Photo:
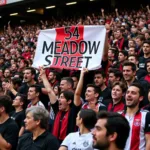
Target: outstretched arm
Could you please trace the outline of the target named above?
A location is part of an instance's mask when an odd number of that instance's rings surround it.
[[[108,40],[108,36],[110,29],[110,25],[108,24],[105,25],[106,29],[106,35],[104,48],[103,57],[103,61],[109,60],[108,59],[108,51],[109,47]]]
[[[148,4],[146,7],[149,14],[150,14],[150,10]]]
[[[118,18],[119,16],[118,9],[117,8],[115,9],[116,15]]]
[[[85,72],[89,71],[85,68],[81,71],[80,76],[80,77],[76,90],[75,89],[74,100],[74,104],[77,106],[81,105],[81,93],[83,88],[83,84]]]
[[[50,101],[51,104],[54,104],[57,100],[57,98],[48,80],[46,76],[45,71],[41,66],[40,69],[40,76],[46,89],[47,90]]]
[[[101,11],[103,19],[104,17],[105,19],[104,9],[102,7]]]

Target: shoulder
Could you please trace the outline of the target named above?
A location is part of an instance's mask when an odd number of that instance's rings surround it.
[[[24,140],[28,139],[32,137],[32,133],[26,133],[22,135],[19,139],[20,140]]]
[[[6,122],[7,126],[16,127],[17,127],[17,124],[16,123],[13,119],[9,118],[10,119]]]

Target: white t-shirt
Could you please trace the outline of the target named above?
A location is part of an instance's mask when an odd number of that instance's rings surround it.
[[[93,144],[93,137],[91,133],[91,132],[86,134],[82,134],[82,135],[78,132],[74,132],[76,133],[70,133],[64,140],[61,145],[62,146],[64,146],[68,148],[68,150],[94,150],[92,146]]]
[[[30,102],[27,107],[28,108],[35,106],[40,106],[44,108],[45,108],[44,104],[40,101],[39,101],[34,105],[33,106],[31,102]]]

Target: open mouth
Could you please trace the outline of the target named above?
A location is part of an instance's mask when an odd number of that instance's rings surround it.
[[[61,104],[63,103],[59,102],[59,106],[63,105]]]
[[[127,102],[131,102],[133,100],[131,99],[126,99]]]

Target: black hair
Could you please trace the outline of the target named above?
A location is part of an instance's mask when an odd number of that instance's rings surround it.
[[[121,53],[125,56],[128,57],[128,52],[125,50],[123,50],[121,51],[118,52]]]
[[[145,43],[150,45],[150,40],[146,40],[143,42],[143,46]]]
[[[70,91],[66,90],[68,91],[63,91],[59,94],[61,95],[62,93],[67,101],[71,100],[71,102],[70,106],[72,106],[74,98],[74,93],[71,91]]]
[[[12,77],[12,81],[13,85],[18,84],[18,86],[21,86],[22,84],[22,80],[19,78],[14,77],[13,79]]]
[[[96,112],[91,109],[81,109],[81,112],[80,110],[79,115],[82,120],[83,124],[86,128],[90,130],[90,129],[94,128],[95,125],[97,120],[96,113]]]
[[[41,92],[41,87],[37,85],[32,85],[28,88],[35,88],[35,92],[40,94]]]
[[[102,70],[99,70],[95,71],[94,75],[99,74],[101,74],[103,78],[106,78],[106,75],[104,71]]]
[[[139,92],[140,96],[144,96],[145,91],[144,90],[144,89],[140,83],[132,83],[130,86],[130,87],[133,86],[138,88],[139,90]]]
[[[128,62],[128,61],[124,63],[123,66],[123,67],[126,66],[131,66],[132,71],[135,72],[136,70],[136,65],[134,63],[130,62]]]
[[[115,77],[120,77],[121,80],[123,76],[123,75],[121,71],[119,69],[115,68],[110,68],[109,73],[113,73]]]
[[[19,96],[20,97],[20,101],[23,102],[23,109],[26,109],[27,105],[27,96],[23,94],[17,93],[16,97]]]
[[[100,87],[93,84],[89,84],[88,83],[87,88],[89,87],[93,87],[94,88],[94,92],[98,94],[99,94],[98,97],[99,98],[101,92]]]
[[[5,111],[8,115],[11,111],[12,109],[11,105],[12,107],[12,102],[10,97],[6,95],[2,95],[4,96],[0,96],[0,107],[4,107],[5,109]]]
[[[139,60],[137,55],[133,54],[132,54],[128,56],[128,58],[131,57],[136,57],[134,58],[138,61]]]
[[[30,67],[26,67],[25,70],[30,70],[32,75],[36,75],[36,70],[34,68]]]
[[[66,80],[68,84],[69,83],[73,89],[74,83],[74,82],[72,78],[70,77],[64,77],[60,80],[63,81],[61,80]]]

